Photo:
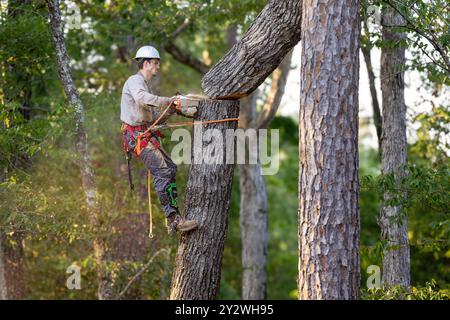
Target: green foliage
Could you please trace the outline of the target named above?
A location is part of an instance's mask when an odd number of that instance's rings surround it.
[[[0,93],[7,102],[16,101],[20,101],[25,98],[23,92],[31,86],[35,91],[45,91],[46,84],[53,84],[52,79],[55,70],[53,61],[54,55],[54,50],[44,11],[39,8],[37,4],[22,4],[9,15],[5,12],[0,12],[0,61],[2,61],[0,79]]]
[[[426,72],[428,80],[435,83],[441,83],[450,84],[449,71],[450,73],[450,63],[449,59],[450,49],[450,29],[448,7],[448,1],[444,0],[420,1],[394,1],[390,0],[386,2],[404,17],[406,29],[411,32],[411,37],[409,42],[409,46],[413,51],[412,66],[417,68],[420,71]]]
[[[449,207],[450,192],[449,167],[446,165],[435,168],[430,168],[420,165],[411,164],[405,165],[402,169],[405,173],[405,177],[400,178],[393,174],[384,174],[374,178],[370,176],[365,176],[362,181],[362,188],[370,188],[376,191],[378,195],[389,194],[390,198],[385,201],[386,205],[403,207],[406,211],[413,206],[424,206],[435,212],[446,214],[450,213],[448,209]]]
[[[69,125],[72,113],[62,104],[54,104],[53,110],[45,114],[45,116],[36,116],[29,120],[25,119],[20,110],[21,106],[17,103],[9,103],[2,106],[0,110],[0,122],[4,124],[0,128],[0,148],[2,156],[0,162],[0,166],[11,168],[19,168],[26,164],[27,159],[29,159],[44,148],[48,143],[64,133],[65,126]]]
[[[368,300],[450,300],[450,291],[448,290],[439,289],[435,280],[430,280],[432,281],[426,283],[425,286],[413,287],[409,289],[399,286],[377,288],[371,289],[363,290],[361,297],[361,299]]]
[[[393,47],[401,45],[409,49],[411,56],[406,66],[402,67],[406,70],[418,70],[424,74],[423,80],[425,85],[432,89],[443,84],[450,85],[450,79],[449,75],[450,69],[450,29],[448,7],[448,1],[444,0],[364,0],[361,4],[361,16],[364,23],[364,32],[362,38],[362,46],[369,48],[374,46],[381,47]],[[399,32],[406,33],[407,37],[406,41],[398,42],[387,42],[382,40],[382,27],[389,28],[381,19],[381,15],[387,8],[391,8],[404,19],[401,27],[390,29]]]
[[[54,50],[46,18],[45,10],[36,2],[29,4],[10,2],[11,8],[0,12],[0,68],[0,127],[0,146],[1,154],[0,167],[5,168],[22,167],[28,163],[30,158],[40,151],[42,142],[49,138],[49,130],[59,124],[67,110],[59,103],[60,99],[59,91],[61,87],[56,78],[56,69],[54,63]],[[52,93],[53,100],[49,96],[49,90],[57,91]]]
[[[214,1],[193,0],[185,1],[172,1],[158,0],[149,2],[135,1],[115,1],[107,5],[102,2],[79,3],[83,20],[90,24],[90,29],[73,30],[69,31],[68,43],[70,55],[79,61],[79,65],[75,70],[76,79],[86,79],[80,84],[84,86],[88,80],[91,87],[100,90],[107,88],[120,89],[127,74],[134,69],[131,61],[138,47],[149,43],[160,49],[169,41],[173,41],[186,53],[201,60],[202,54],[206,51],[210,59],[214,62],[221,58],[227,48],[224,29],[227,25],[236,25],[245,30],[256,15],[268,1],[245,0],[241,1],[230,1],[226,0]],[[191,75],[193,71],[176,63],[173,67],[169,55],[161,50],[163,61],[168,59],[170,64],[163,63],[164,74],[171,76],[176,74]],[[94,55],[101,55],[103,59],[88,63],[88,57]],[[172,36],[180,27],[181,31],[176,37]],[[183,79],[175,83],[184,83]],[[198,74],[192,78],[197,79]]]
[[[144,166],[137,160],[132,160],[136,187],[139,191],[134,194],[130,193],[125,171],[119,168],[121,163],[125,164],[118,137],[117,110],[119,99],[118,95],[109,95],[84,95],[83,100],[87,106],[86,123],[92,159],[97,180],[98,198],[100,205],[104,224],[102,230],[93,230],[89,222],[80,181],[72,126],[64,126],[65,133],[41,145],[41,151],[34,155],[32,167],[26,170],[16,171],[0,184],[0,233],[12,235],[18,231],[25,236],[25,271],[27,287],[30,292],[27,297],[33,299],[95,299],[97,283],[95,265],[92,255],[92,243],[94,236],[101,234],[110,243],[116,235],[113,226],[114,222],[130,214],[146,212],[146,193],[142,196],[138,193],[146,188],[145,179],[139,178]],[[159,248],[175,247],[176,239],[167,238],[162,211],[154,194],[153,209],[156,239],[151,248],[141,261],[112,261],[106,266],[116,274],[116,287],[119,292],[145,264]],[[175,250],[171,250],[170,258],[163,255],[157,257],[152,265],[146,269],[141,281],[147,299],[167,298]],[[73,263],[82,267],[82,290],[67,290],[65,283],[67,278],[66,268]],[[182,181],[186,181],[186,169],[180,168],[178,178]],[[185,183],[180,183],[180,195],[184,190]],[[147,236],[147,229],[143,237]]]
[[[113,223],[130,215],[146,213],[145,169],[138,159],[133,159],[133,173],[138,191],[132,195],[129,191],[125,163],[119,142],[119,109],[121,88],[127,77],[136,70],[130,61],[139,45],[151,43],[160,48],[170,39],[192,56],[200,58],[205,50],[213,64],[227,51],[225,28],[236,24],[241,35],[268,1],[247,0],[239,1],[220,0],[216,1],[78,1],[84,25],[81,30],[69,30],[66,37],[70,57],[73,61],[73,73],[86,109],[86,126],[104,226],[101,230],[93,230],[87,218],[74,143],[73,111],[68,108],[56,71],[55,58],[43,0],[21,5],[21,14],[12,19],[3,11],[0,17],[0,134],[1,166],[6,169],[0,184],[0,232],[9,236],[20,233],[24,237],[25,269],[28,299],[96,299],[96,268],[92,252],[92,239],[99,234],[110,243],[117,235]],[[361,275],[363,287],[367,278],[368,265],[381,265],[383,245],[377,221],[380,200],[384,192],[392,193],[391,205],[402,205],[409,220],[412,277],[414,286],[411,291],[395,288],[362,291],[364,299],[448,299],[450,279],[450,225],[448,213],[450,195],[448,158],[449,112],[445,106],[435,106],[431,113],[418,115],[413,121],[418,125],[417,138],[409,147],[409,164],[404,168],[408,175],[397,184],[394,175],[380,175],[378,151],[360,146]],[[270,127],[280,129],[280,171],[275,175],[265,177],[269,203],[268,299],[296,299],[297,254],[298,123],[291,118],[276,117]],[[154,194],[153,208],[156,237],[146,255],[138,261],[112,259],[105,267],[114,272],[116,292],[120,291],[159,249],[171,249],[169,254],[159,254],[140,277],[145,299],[166,299],[169,294],[177,238],[167,238],[162,211]],[[236,170],[232,193],[229,227],[223,259],[220,299],[239,299],[241,295],[241,248],[239,224],[239,184]],[[200,92],[200,75],[162,51],[163,62],[160,92],[169,96],[177,92]],[[448,28],[437,15],[442,11],[442,1],[435,0],[436,7],[422,5],[416,1],[406,13],[419,24],[422,15],[432,22],[429,31],[437,35],[439,43],[448,50]],[[426,55],[416,50],[408,67],[422,70],[437,91],[441,91],[449,80],[435,64],[423,65]],[[82,290],[66,290],[66,268],[73,263],[80,265],[82,274]],[[372,28],[362,41],[369,47],[387,45],[380,42],[380,28]],[[187,164],[178,167],[177,181],[180,196],[184,194],[187,180]],[[171,36],[186,19],[190,22],[175,39]],[[409,31],[407,46],[417,41],[417,34]],[[28,103],[32,113],[28,118],[22,107]],[[165,139],[165,146],[169,151],[174,143]],[[364,8],[380,2],[364,1]],[[413,9],[421,11],[420,17]]]
[[[449,167],[447,162],[433,168],[423,165],[409,164],[404,167],[406,176],[398,180],[392,174],[375,176],[363,176],[361,180],[362,187],[361,200],[370,194],[377,195],[380,200],[385,192],[392,197],[385,203],[394,206],[402,206],[402,215],[407,215],[409,222],[409,240],[411,248],[411,272],[414,283],[423,283],[434,277],[437,283],[444,288],[448,288],[450,276],[449,264],[450,260],[450,228],[449,209],[450,190]],[[379,233],[375,224],[378,209],[372,212],[372,228],[368,229],[364,224],[365,214],[361,206],[362,230],[362,240],[363,246],[365,239],[364,234],[368,232],[373,233],[368,247],[364,247],[363,253],[362,274],[365,279],[365,269],[370,264],[381,265],[381,255],[383,242],[375,240]],[[400,216],[394,219],[390,223],[398,223]]]
[[[442,165],[448,162],[448,155],[450,151],[450,143],[448,138],[450,134],[450,130],[449,126],[450,120],[450,111],[448,107],[440,106],[435,106],[430,113],[421,113],[415,117],[414,122],[420,125],[419,129],[416,132],[417,136],[417,140],[410,148],[410,152],[416,157],[416,161],[423,163],[427,163],[431,162],[432,165]]]

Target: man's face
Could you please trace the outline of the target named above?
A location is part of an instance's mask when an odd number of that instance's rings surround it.
[[[160,60],[158,59],[151,59],[150,61],[146,61],[144,64],[144,70],[145,72],[148,76],[150,78],[158,74],[160,67]]]

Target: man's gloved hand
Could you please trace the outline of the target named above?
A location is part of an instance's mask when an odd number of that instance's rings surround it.
[[[181,111],[181,101],[177,94],[176,96],[174,96],[170,98],[170,103],[168,104],[174,108],[179,111],[180,109]]]

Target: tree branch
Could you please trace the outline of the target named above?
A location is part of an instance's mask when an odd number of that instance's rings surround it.
[[[170,250],[163,248],[156,252],[144,266],[144,267],[139,270],[132,278],[127,284],[122,291],[118,294],[117,299],[118,300],[123,296],[133,283],[152,263],[155,258],[160,254],[165,251],[167,255],[170,255]]]
[[[172,39],[175,39],[181,32],[185,30],[190,23],[191,22],[187,17],[182,24],[172,33]]]
[[[164,46],[165,51],[169,53],[174,59],[192,68],[198,72],[203,75],[207,73],[209,71],[210,67],[202,62],[196,58],[184,52],[177,46],[172,41],[168,41]]]
[[[246,96],[253,92],[278,66],[289,51],[300,41],[301,31],[302,1],[294,0],[271,0],[264,8],[254,21],[245,34],[222,59],[220,59],[202,79],[202,88],[206,95],[213,99],[238,99]]]
[[[392,4],[390,0],[384,0],[387,4],[395,10],[407,23],[411,27],[407,28],[414,31],[429,41],[438,52],[441,56],[446,66],[446,67],[439,64],[436,64],[440,67],[450,72],[450,62],[448,57],[445,51],[441,46],[438,39],[436,39],[435,35],[431,32],[428,34],[413,23],[411,21],[406,15],[393,4]],[[421,17],[414,8],[410,8],[417,13],[420,19]]]
[[[361,47],[361,48],[366,65],[368,74],[369,82],[369,86],[371,94],[372,99],[373,117],[374,123],[376,130],[377,135],[378,145],[379,152],[381,152],[381,146],[382,124],[382,120],[380,108],[377,93],[375,82],[375,76],[371,60],[371,46]],[[363,19],[363,27],[368,37],[370,37],[370,35],[367,23],[367,19]]]

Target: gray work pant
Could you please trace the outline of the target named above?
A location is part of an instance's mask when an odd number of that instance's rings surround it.
[[[141,153],[139,157],[144,161],[146,167],[150,172],[153,179],[154,185],[164,211],[166,217],[173,213],[178,212],[178,207],[171,202],[171,196],[176,200],[177,195],[176,192],[176,187],[174,190],[173,185],[176,180],[176,173],[177,167],[168,154],[161,148],[156,148],[150,143]],[[172,183],[172,191],[170,194],[168,189]]]

